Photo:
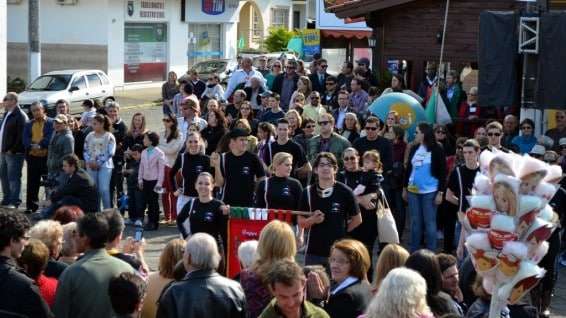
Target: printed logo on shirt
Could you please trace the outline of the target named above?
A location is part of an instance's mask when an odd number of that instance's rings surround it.
[[[332,202],[331,211],[329,212],[334,213],[340,213],[341,207],[340,203],[338,203],[334,202],[333,204]]]
[[[212,212],[205,212],[204,215],[204,221],[208,222],[212,222],[214,218],[214,213]]]
[[[203,173],[204,167],[200,165],[196,165],[198,166],[195,166],[195,172],[198,174],[200,174],[202,171]]]
[[[251,171],[250,167],[244,166],[242,169],[242,174],[245,175],[249,175],[250,173],[250,169]]]
[[[282,190],[282,196],[288,196],[286,197],[290,196],[290,190],[288,186],[285,186]]]

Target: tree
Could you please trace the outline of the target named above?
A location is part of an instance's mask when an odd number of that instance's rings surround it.
[[[270,52],[286,51],[287,44],[291,38],[295,35],[295,33],[283,27],[274,27],[269,29],[269,35],[265,38],[264,43],[265,49]]]

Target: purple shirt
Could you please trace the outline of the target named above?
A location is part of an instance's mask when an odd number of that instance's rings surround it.
[[[350,102],[351,106],[356,113],[365,113],[369,95],[368,94],[365,90],[362,89],[356,92],[352,92],[350,96]]]

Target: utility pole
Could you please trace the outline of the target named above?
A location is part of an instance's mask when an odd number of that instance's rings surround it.
[[[40,43],[39,22],[39,9],[40,5],[39,0],[28,0],[28,43],[29,47],[28,56],[28,83],[29,83],[41,75],[41,47]]]

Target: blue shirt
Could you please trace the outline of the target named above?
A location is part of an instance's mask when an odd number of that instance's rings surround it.
[[[528,136],[520,135],[522,136],[517,136],[512,139],[512,143],[516,145],[519,149],[520,154],[525,154],[530,152],[533,147],[537,144],[537,138],[533,135]]]
[[[420,194],[424,194],[436,192],[439,184],[438,179],[432,176],[432,162],[431,164],[432,153],[427,150],[425,146],[420,145],[411,160],[411,163],[413,168],[409,179],[408,188],[409,192]]]

